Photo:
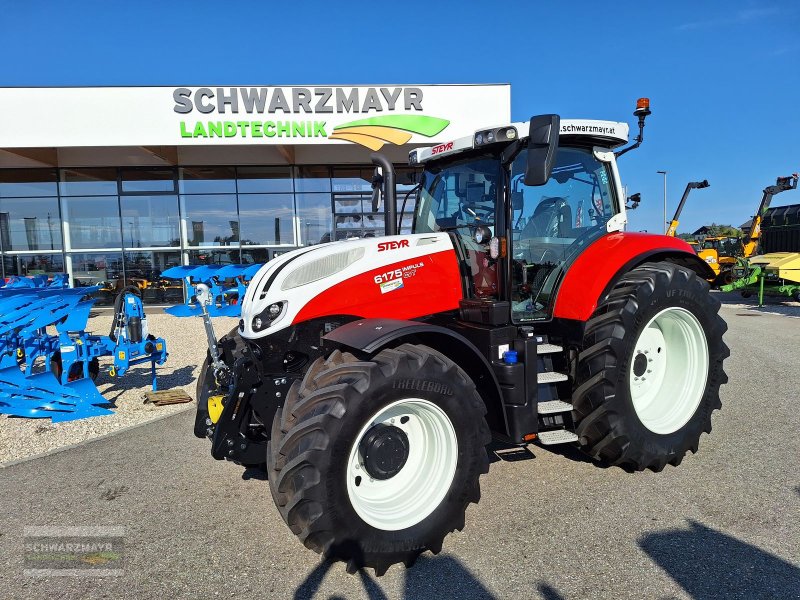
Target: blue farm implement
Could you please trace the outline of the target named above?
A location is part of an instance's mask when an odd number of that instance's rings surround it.
[[[108,370],[110,376],[123,375],[135,364],[150,362],[153,386],[156,390],[155,364],[164,364],[167,356],[165,340],[149,335],[142,303],[137,291],[128,287],[116,297],[113,326],[108,337],[85,332],[94,299],[87,297],[100,288],[65,288],[65,278],[56,277],[53,281],[21,278],[12,280],[0,289],[0,414],[36,418],[50,417],[54,422],[111,414],[106,401],[92,382],[99,372],[99,356],[112,356],[112,364]]]
[[[240,302],[251,279],[263,265],[262,264],[242,265],[206,265],[173,267],[162,272],[161,277],[169,279],[182,279],[193,293],[187,294],[186,303],[164,309],[169,314],[177,317],[198,316],[203,315],[203,305],[210,317],[224,316],[229,317],[239,317],[241,312]],[[197,302],[198,286],[206,286],[202,290],[202,294],[210,299],[207,305]]]

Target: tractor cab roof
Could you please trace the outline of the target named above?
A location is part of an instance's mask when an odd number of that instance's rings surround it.
[[[460,138],[430,147],[412,150],[409,154],[409,163],[413,165],[458,154],[478,148],[489,147],[501,143],[510,143],[516,139],[528,137],[530,122],[517,122],[506,125],[477,130],[473,135]],[[629,128],[627,123],[608,121],[580,119],[565,119],[560,122],[559,137],[594,146],[609,148],[616,148],[628,142]]]

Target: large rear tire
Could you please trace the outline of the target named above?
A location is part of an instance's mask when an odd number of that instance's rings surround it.
[[[721,407],[719,388],[727,379],[722,365],[729,352],[722,338],[728,326],[718,314],[720,303],[709,292],[708,283],[686,268],[668,262],[647,263],[625,274],[598,307],[586,325],[582,348],[578,360],[573,401],[577,418],[576,430],[583,450],[591,456],[604,462],[638,470],[662,470],[666,464],[678,465],[688,450],[696,453],[702,432],[711,433],[711,413]]]
[[[382,351],[370,361],[361,361],[351,354],[335,351],[326,359],[320,358],[310,366],[302,381],[294,383],[275,418],[266,456],[271,492],[282,517],[305,546],[330,558],[347,561],[350,573],[361,567],[373,567],[379,576],[392,564],[403,562],[409,567],[424,550],[439,552],[446,534],[464,528],[466,506],[480,499],[479,478],[489,467],[486,445],[492,440],[485,418],[486,408],[469,377],[447,357],[425,346],[407,344]]]

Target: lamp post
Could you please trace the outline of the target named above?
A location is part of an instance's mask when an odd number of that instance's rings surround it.
[[[663,184],[664,188],[663,197],[663,221],[664,233],[666,233],[668,225],[667,220],[667,171],[663,170],[660,170],[656,172],[663,175]]]

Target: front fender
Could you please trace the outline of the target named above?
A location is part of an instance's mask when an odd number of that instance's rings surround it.
[[[388,319],[361,319],[346,324],[326,334],[323,338],[326,345],[330,344],[372,355],[387,347],[395,347],[403,343],[412,343],[425,345],[445,355],[456,363],[473,381],[487,408],[487,419],[492,430],[508,432],[508,423],[503,405],[499,382],[487,358],[473,343],[459,333],[448,328],[419,321]]]

